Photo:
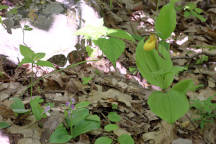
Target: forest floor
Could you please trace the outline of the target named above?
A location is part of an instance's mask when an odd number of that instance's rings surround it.
[[[175,31],[169,39],[171,57],[174,65],[183,66],[187,66],[187,69],[174,78],[174,84],[181,80],[188,79],[192,79],[195,85],[203,85],[199,89],[193,92],[188,92],[187,97],[191,104],[193,100],[207,100],[210,96],[212,98],[203,108],[204,110],[208,104],[215,107],[208,113],[204,113],[208,116],[213,116],[205,122],[204,128],[201,128],[200,121],[193,121],[201,116],[195,108],[191,107],[187,114],[173,124],[169,124],[162,120],[151,112],[147,103],[148,97],[153,90],[158,90],[158,87],[152,85],[147,82],[136,69],[135,52],[137,46],[126,41],[126,48],[123,54],[118,60],[115,70],[111,63],[105,58],[99,55],[101,61],[85,63],[72,67],[57,70],[40,77],[33,77],[34,85],[31,92],[30,88],[32,77],[32,72],[28,65],[19,67],[4,56],[0,54],[0,70],[1,74],[0,81],[0,122],[6,122],[10,125],[8,128],[0,129],[0,144],[7,144],[7,140],[12,144],[46,144],[57,126],[64,121],[64,112],[65,104],[73,98],[77,102],[88,101],[90,104],[88,108],[91,114],[95,114],[99,116],[101,120],[101,128],[87,133],[82,134],[74,139],[72,139],[66,144],[93,144],[98,137],[103,136],[107,136],[113,139],[113,143],[117,143],[118,136],[122,134],[127,134],[131,135],[136,144],[216,144],[216,139],[215,135],[216,131],[215,115],[216,109],[216,35],[216,2],[209,0],[204,1],[200,0],[193,0],[197,7],[203,10],[202,16],[207,20],[203,22],[198,17],[192,16],[187,19],[184,15],[185,10],[182,8],[177,11],[177,25]],[[103,17],[105,26],[110,28],[127,30],[126,31],[133,35],[146,36],[154,31],[154,18],[157,14],[156,9],[156,5],[153,1],[123,0],[113,1],[111,6],[109,1],[105,0],[97,0],[93,1],[89,0],[91,6]],[[20,98],[24,104],[26,109],[30,109],[30,100],[38,96],[44,101],[40,104],[45,109],[48,103],[53,105],[50,110],[49,115],[41,120],[37,121],[32,113],[21,114],[17,115],[10,107],[13,102],[12,98]],[[116,124],[120,127],[112,132],[103,131],[104,126],[110,123],[107,117],[108,114],[113,111],[118,113],[122,119]],[[81,61],[86,60],[86,54],[82,49],[86,45],[80,44],[79,49],[68,54],[67,58],[70,64],[74,64]],[[183,2],[179,2],[178,6],[185,6],[190,0],[186,0]],[[159,9],[167,3],[164,1],[160,1]],[[47,72],[37,67],[36,72]],[[52,62],[59,61],[59,57],[55,58]],[[90,78],[85,84],[84,78]],[[10,4],[12,5],[18,1],[14,0]],[[117,104],[117,109],[111,108]],[[131,68],[135,68],[135,71],[130,71]],[[20,0],[20,5],[25,2]],[[2,17],[5,13],[1,11]]]

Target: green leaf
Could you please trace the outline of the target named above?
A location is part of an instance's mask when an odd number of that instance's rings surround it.
[[[170,57],[169,52],[165,46],[164,48],[164,44],[160,44],[159,42],[159,46],[158,49],[161,55],[163,55],[164,58],[163,59],[160,55],[159,57],[158,51],[154,49],[150,51],[145,51],[143,47],[145,45],[144,44],[143,40],[139,42],[137,47],[136,50],[136,64],[139,71],[145,79],[152,84],[160,87],[163,89],[168,88],[171,84],[174,78],[175,73],[173,72],[177,72],[174,68]]]
[[[13,102],[10,106],[10,108],[14,111],[12,112],[19,113],[25,113],[29,111],[30,110],[25,109],[25,107],[22,101],[18,98],[13,98],[13,100],[12,98]]]
[[[91,25],[87,25],[81,29],[80,29],[74,33],[76,34],[74,35],[83,35],[85,39],[89,39],[96,40],[102,36],[105,36],[107,34],[108,28],[107,28],[104,26],[103,25],[99,26],[100,25],[96,26]]]
[[[152,93],[149,97],[148,102],[149,108],[150,106],[151,111],[161,118],[169,123],[173,123],[181,117],[189,110],[189,103],[185,94],[172,89],[165,93],[157,91],[152,92]]]
[[[196,86],[195,86],[193,81],[190,79],[186,79],[188,80],[182,80],[173,86],[172,89],[174,90],[185,94],[189,91],[194,91],[196,88]]]
[[[6,9],[10,8],[6,5],[0,5],[0,10]]]
[[[20,45],[20,52],[22,55],[23,57],[24,55],[24,58],[32,59],[33,61],[33,56],[35,55],[34,51],[32,51],[29,47],[22,45]]]
[[[110,112],[108,115],[108,119],[113,122],[118,122],[122,119],[121,118],[116,112]]]
[[[87,52],[89,57],[93,57],[93,55],[92,55],[94,51],[90,46],[86,46],[86,50]]]
[[[18,66],[20,66],[24,64],[30,63],[34,63],[33,59],[31,58],[26,58],[24,57],[21,62],[20,62]]]
[[[2,17],[0,15],[0,24],[2,24]]]
[[[34,56],[34,61],[37,61],[45,57],[45,53],[36,53]]]
[[[102,137],[97,138],[94,144],[111,144],[112,143],[112,139],[108,137],[104,136]]]
[[[132,36],[127,32],[123,30],[119,29],[108,29],[107,35],[112,37],[124,39],[128,40],[135,41],[133,37],[134,36]]]
[[[91,79],[92,81],[92,77],[83,77],[82,80],[82,84],[86,85],[87,84],[88,84]]]
[[[204,11],[203,10],[199,8],[196,8],[193,10],[199,14],[200,14]]]
[[[6,122],[0,122],[0,129],[1,129],[7,128],[11,125]]]
[[[67,143],[72,137],[73,136],[69,135],[66,129],[63,125],[64,124],[60,124],[52,134],[49,140],[50,143]]]
[[[194,10],[196,7],[196,3],[188,3],[184,8],[184,10],[188,9],[189,10]]]
[[[100,122],[100,117],[96,115],[90,115],[86,117],[86,120],[90,120]]]
[[[206,20],[203,16],[198,14],[194,11],[191,11],[191,14],[197,18],[202,22],[205,22]]]
[[[156,17],[155,27],[157,34],[158,32],[159,37],[163,39],[164,40],[168,38],[175,29],[176,25],[176,12],[174,6],[174,4],[172,3],[170,3],[164,6],[163,7],[160,11],[160,12],[157,18]]]
[[[40,98],[40,97],[36,97],[30,101],[30,105],[32,109],[32,111],[36,120],[41,120],[42,119],[44,110],[43,109],[40,105],[41,102],[42,104],[43,99]]]
[[[91,103],[87,101],[83,101],[75,105],[75,108],[78,109],[87,107],[87,106]]]
[[[187,18],[188,18],[192,15],[191,14],[189,11],[185,11],[184,13],[184,17]]]
[[[109,124],[104,127],[105,131],[109,132],[112,131],[117,130],[119,128],[118,125],[114,124]]]
[[[122,134],[122,135],[118,137],[118,142],[121,144],[134,144],[134,140],[133,139],[130,135],[126,134]]]
[[[38,60],[37,63],[34,63],[39,66],[43,66],[52,67],[53,68],[54,67],[52,63],[48,61],[46,61]]]
[[[118,108],[118,104],[112,104],[112,109],[114,109],[114,110]]]
[[[74,125],[78,125],[80,121],[86,118],[89,114],[89,110],[85,108],[83,108],[79,109],[73,110],[72,115],[72,122]]]
[[[122,40],[114,38],[110,38],[108,39],[104,38],[100,38],[96,41],[94,41],[95,44],[99,46],[99,47],[106,56],[112,63],[114,66],[114,67],[116,66],[116,62],[117,60],[122,54],[125,48],[125,44]]]
[[[24,30],[26,31],[30,31],[34,29],[27,25],[24,25]]]
[[[170,0],[170,2],[175,3],[181,0]]]
[[[13,15],[17,14],[17,8],[13,8],[11,9],[6,13]]]
[[[95,130],[99,128],[100,128],[100,122],[96,121],[89,120],[85,119],[80,120],[76,125],[75,124],[73,129],[72,132],[72,137],[74,138],[80,135],[81,134],[83,134],[90,131]]]

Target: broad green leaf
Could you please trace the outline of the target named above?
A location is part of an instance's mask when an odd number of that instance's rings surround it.
[[[6,9],[9,8],[7,5],[0,5],[0,10]]]
[[[32,59],[33,61],[33,56],[35,55],[34,51],[32,51],[29,47],[22,45],[20,45],[20,52],[24,57],[25,58]]]
[[[20,62],[18,66],[20,66],[24,64],[30,63],[34,63],[33,59],[31,58],[26,58],[24,57],[21,62]]]
[[[43,116],[44,109],[40,106],[40,104],[42,101],[43,100],[39,97],[36,97],[30,101],[30,105],[32,109],[32,111],[36,120],[41,120]]]
[[[108,29],[107,35],[113,37],[124,39],[128,40],[135,41],[133,37],[127,32],[123,30],[119,29]]]
[[[25,109],[25,107],[22,101],[20,100],[22,99],[17,98],[13,98],[13,102],[10,106],[10,108],[14,111],[12,112],[19,113],[25,113],[29,111],[30,110]]]
[[[90,115],[86,117],[86,120],[90,120],[100,122],[100,117],[97,115]]]
[[[172,89],[174,90],[185,94],[189,91],[194,91],[196,88],[196,86],[195,86],[193,81],[190,79],[186,79],[188,80],[182,80],[173,86]]]
[[[175,3],[181,0],[170,0],[171,3]]]
[[[53,68],[54,67],[52,63],[48,61],[46,61],[38,60],[37,63],[34,63],[39,66],[43,66],[52,67]]]
[[[94,42],[95,44],[99,46],[99,47],[106,56],[112,63],[114,66],[114,67],[116,66],[116,62],[117,60],[122,54],[125,48],[125,44],[122,40],[114,38],[108,38],[110,39],[103,38],[99,38],[96,42],[96,44],[94,40]]]
[[[94,144],[112,144],[112,139],[108,137],[105,136],[97,138]]]
[[[84,27],[85,28],[80,29],[74,33],[76,34],[74,35],[83,35],[85,39],[89,39],[96,40],[101,37],[106,35],[108,30],[109,29],[104,26],[98,26],[88,25]]]
[[[93,120],[93,121],[91,120],[84,119],[80,120],[75,126],[74,124],[74,128],[72,130],[72,137],[74,138],[80,135],[81,134],[83,134],[90,131],[95,130],[99,128],[100,128],[100,122],[98,122]]]
[[[85,108],[83,108],[79,109],[73,110],[72,115],[72,122],[74,125],[78,125],[80,121],[86,118],[89,114],[89,110]]]
[[[36,53],[34,56],[34,61],[37,61],[45,57],[45,53]]]
[[[72,137],[73,136],[69,135],[66,129],[63,125],[64,124],[60,124],[52,134],[49,140],[50,143],[67,143]]]
[[[108,119],[113,122],[118,122],[122,119],[121,118],[116,112],[110,112],[108,115]]]
[[[168,38],[175,29],[176,25],[176,13],[174,5],[174,3],[168,3],[167,5],[163,6],[157,18],[156,17],[155,27],[157,34],[158,32],[159,37],[163,39],[164,40]]]
[[[163,59],[160,55],[159,57],[158,51],[154,49],[150,51],[145,51],[143,47],[145,45],[144,44],[143,40],[139,42],[137,47],[136,50],[136,64],[139,71],[145,79],[152,84],[153,84],[162,88],[163,89],[168,88],[171,84],[175,74],[173,72],[173,65],[170,57],[169,52],[164,46],[164,45],[161,44],[160,43],[158,48],[161,55],[163,55]]]
[[[130,135],[126,134],[122,134],[122,135],[118,137],[118,142],[121,144],[134,144],[134,140],[133,139]]]
[[[118,125],[114,124],[109,124],[104,127],[105,131],[109,131],[108,132],[116,130],[119,128]]]
[[[155,91],[149,96],[148,103],[149,106],[151,111],[161,118],[169,123],[173,123],[184,115],[189,109],[189,103],[185,94],[172,89],[165,93],[159,91]]]
[[[6,122],[0,122],[0,129],[1,129],[7,128],[11,125]]]
[[[87,101],[83,101],[75,105],[75,108],[78,109],[87,107],[87,106],[91,103]]]

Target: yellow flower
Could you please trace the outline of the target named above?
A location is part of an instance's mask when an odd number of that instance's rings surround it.
[[[144,50],[148,51],[152,50],[156,47],[157,39],[156,35],[155,34],[151,34],[149,38],[145,43],[143,49],[144,47]]]

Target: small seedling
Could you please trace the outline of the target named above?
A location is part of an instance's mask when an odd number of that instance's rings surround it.
[[[87,84],[89,83],[90,80],[91,82],[92,78],[93,77],[83,77],[82,80],[82,84],[86,85]]]
[[[196,64],[203,64],[203,63],[208,61],[208,56],[203,55],[203,56],[200,57],[196,62]]]
[[[79,103],[75,105],[75,100],[73,99],[65,104],[65,113],[64,111],[65,117],[65,125],[61,124],[57,127],[57,128],[52,134],[49,140],[50,143],[67,143],[71,139],[75,138],[81,134],[100,128],[100,119],[97,115],[93,115],[89,114],[89,110],[86,108],[89,104],[89,102],[85,101]],[[68,128],[69,132],[67,130]]]
[[[200,127],[203,129],[206,124],[209,123],[213,122],[216,117],[216,115],[214,111],[216,110],[216,104],[211,102],[211,101],[213,97],[210,97],[205,100],[201,101],[202,100],[196,100],[192,101],[191,107],[193,107],[197,109],[198,111],[198,115],[199,113],[200,117],[196,119],[193,120],[198,121],[200,122]]]
[[[189,18],[189,17],[193,16],[197,18],[202,22],[204,22],[207,20],[200,14],[203,13],[203,10],[199,8],[198,9],[195,3],[189,3],[185,6],[184,7],[184,16],[185,18]]]
[[[129,67],[130,74],[131,72],[133,75],[137,73],[138,72],[137,68],[133,67]]]
[[[126,134],[123,134],[119,136],[118,139],[117,138],[119,144],[134,144],[134,140],[133,139],[130,135]],[[104,136],[97,138],[94,144],[110,144],[112,143],[112,139],[108,137]],[[109,115],[107,116],[109,121],[112,122],[119,122],[121,119],[120,115],[119,115],[115,112],[111,112],[107,114]],[[109,123],[111,124],[107,124],[104,128],[105,131],[110,132],[117,130],[119,128],[117,124]],[[116,104],[112,104],[112,109],[117,109],[118,105]]]

